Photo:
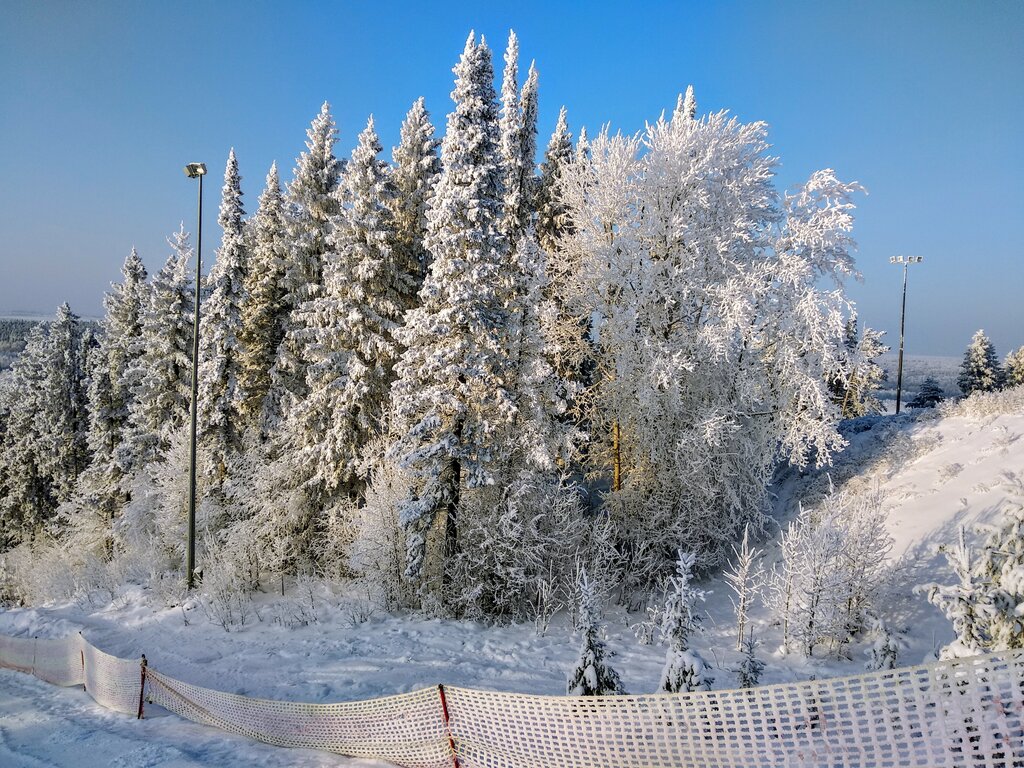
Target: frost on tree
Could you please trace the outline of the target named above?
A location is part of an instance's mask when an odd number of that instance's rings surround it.
[[[499,155],[497,110],[490,51],[482,40],[478,45],[471,33],[457,67],[453,102],[442,147],[442,173],[430,206],[427,245],[433,259],[421,292],[422,305],[410,311],[397,339],[406,348],[396,368],[398,378],[392,390],[395,425],[398,436],[392,452],[414,480],[408,497],[400,504],[400,520],[407,533],[409,577],[421,574],[428,531],[441,512],[445,512],[445,549],[450,556],[458,550],[457,515],[461,491],[490,483],[502,449],[492,438],[493,430],[511,420],[515,406],[506,388],[508,361],[506,330],[510,326],[504,286],[508,265],[509,245],[502,231],[502,169]]]
[[[440,172],[438,152],[440,141],[435,138],[435,130],[421,96],[413,105],[402,124],[400,143],[392,152],[391,184],[393,192],[385,200],[391,211],[394,229],[391,246],[400,274],[408,276],[401,286],[404,309],[411,309],[419,303],[418,295],[429,264],[429,254],[424,243],[428,224],[427,215],[430,200]]]
[[[710,675],[710,668],[699,654],[690,647],[691,639],[701,628],[701,618],[696,612],[696,604],[705,600],[705,593],[691,584],[696,557],[691,553],[679,552],[676,566],[676,573],[666,581],[666,601],[659,628],[662,642],[666,645],[666,659],[659,685],[659,692],[677,693],[709,689],[713,679]]]
[[[215,264],[205,282],[210,293],[203,309],[203,321],[200,328],[200,351],[198,416],[201,439],[209,452],[209,465],[205,471],[218,480],[225,479],[229,457],[241,447],[241,426],[239,378],[242,362],[240,338],[242,329],[242,310],[245,300],[245,282],[248,254],[244,236],[242,194],[236,156],[232,148],[227,162],[218,222],[223,231],[222,241]]]
[[[192,348],[194,307],[193,274],[190,269],[192,248],[183,226],[167,240],[172,250],[164,265],[152,279],[147,301],[143,309],[142,326],[143,349],[136,361],[138,389],[130,408],[130,438],[134,443],[132,451],[136,458],[136,468],[161,456],[168,448],[170,436],[184,425],[188,417],[191,399]]]
[[[246,300],[242,308],[241,325],[242,356],[239,383],[240,392],[239,411],[246,425],[259,425],[271,384],[271,370],[287,327],[288,317],[284,279],[289,256],[284,204],[276,161],[267,174],[265,189],[260,196],[256,213],[251,221],[251,257],[245,280]]]
[[[881,343],[882,333],[866,327],[862,335],[858,332],[857,318],[855,314],[847,322],[845,336],[845,358],[840,370],[830,373],[830,385],[834,401],[838,404],[842,418],[851,418],[882,413],[884,409],[874,394],[885,377],[885,372],[874,360],[890,349]]]
[[[965,353],[957,383],[964,395],[968,396],[975,392],[990,392],[1002,388],[1004,381],[1004,373],[998,361],[993,343],[988,339],[983,330],[978,330],[972,338],[971,343]]]
[[[531,217],[534,188],[534,159],[536,148],[538,101],[538,73],[532,62],[527,78],[520,92],[518,84],[518,65],[519,47],[517,35],[511,30],[504,58],[505,68],[503,73],[499,127],[501,159],[504,171],[504,228],[512,243],[522,235]]]
[[[277,428],[280,420],[306,393],[306,372],[301,353],[305,343],[306,329],[298,312],[302,304],[318,295],[322,280],[324,255],[328,249],[327,239],[333,217],[340,210],[336,192],[343,164],[332,154],[338,132],[326,101],[307,131],[306,151],[298,158],[292,181],[288,187],[285,209],[288,250],[283,281],[285,307],[289,313],[288,330],[278,349],[271,375],[271,385],[265,417],[266,428],[271,431]]]
[[[577,586],[579,598],[579,626],[582,636],[580,650],[576,665],[567,682],[567,696],[595,696],[625,694],[618,674],[607,662],[608,651],[601,636],[602,630],[599,620],[599,609],[598,600],[593,584],[588,578],[585,570],[581,570]]]
[[[1007,387],[1016,387],[1024,385],[1024,345],[1009,353],[1004,361],[1005,381]]]
[[[567,343],[576,338],[578,360],[591,360],[593,384],[580,400],[593,437],[589,453],[596,468],[606,466],[607,508],[618,524],[634,587],[647,590],[671,569],[671,553],[679,547],[696,553],[699,568],[719,564],[746,524],[759,527],[767,484],[777,460],[824,463],[845,444],[834,426],[839,414],[825,383],[829,372],[844,369],[843,318],[853,310],[838,287],[852,273],[852,194],[860,187],[840,182],[831,171],[816,172],[801,189],[780,201],[772,182],[776,160],[769,155],[764,124],[743,124],[723,113],[691,118],[684,103],[672,120],[658,120],[640,138],[600,134],[580,160],[565,168],[561,188],[575,232],[559,240],[557,259],[568,265],[561,280],[570,330],[560,336]]]
[[[1016,474],[1006,473],[1004,481],[1009,497],[998,524],[978,527],[987,536],[976,557],[968,545],[963,527],[956,545],[940,547],[959,582],[952,585],[931,584],[923,586],[929,601],[941,610],[952,623],[957,638],[942,650],[941,658],[958,658],[988,652],[1024,648],[1024,480]]]
[[[407,286],[416,277],[402,271],[393,250],[394,227],[388,200],[392,193],[384,163],[377,158],[382,149],[371,117],[342,176],[338,196],[345,204],[333,219],[323,271],[323,285],[319,296],[306,302],[297,313],[307,331],[303,357],[307,365],[307,396],[296,408],[289,427],[298,464],[312,473],[312,482],[325,493],[341,492],[358,498],[364,485],[361,469],[365,447],[380,434],[399,349],[394,337],[405,312]]]

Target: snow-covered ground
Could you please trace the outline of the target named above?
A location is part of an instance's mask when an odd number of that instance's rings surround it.
[[[210,623],[199,608],[167,608],[137,585],[106,605],[67,605],[0,611],[0,633],[25,636],[58,637],[81,629],[92,644],[119,656],[133,658],[144,652],[152,666],[173,677],[230,692],[265,698],[318,702],[360,699],[444,684],[542,694],[562,694],[578,650],[566,616],[557,616],[543,635],[531,625],[492,627],[474,623],[373,613],[355,590],[321,593],[315,600],[316,622],[293,629],[268,618],[280,608],[280,595],[261,595],[263,620],[229,633]],[[902,635],[901,665],[916,664],[953,638],[949,622],[912,588],[929,581],[950,582],[951,576],[935,546],[955,539],[958,526],[993,519],[1008,496],[1007,476],[1024,476],[1024,414],[943,417],[928,413],[864,419],[846,425],[850,447],[829,470],[783,472],[775,487],[777,520],[784,525],[799,501],[812,505],[827,489],[829,479],[852,488],[881,487],[889,508],[887,526],[895,541],[892,579],[879,612]],[[0,671],[0,765],[339,765],[337,757],[257,745],[153,711],[143,723],[99,709],[81,690],[57,689],[17,673]],[[752,611],[753,625],[764,642],[760,654],[767,664],[763,684],[862,672],[870,636],[851,646],[848,659],[779,655],[780,631],[764,608]],[[651,692],[657,687],[665,654],[661,647],[640,643],[633,628],[645,617],[612,605],[606,612],[612,660],[628,692]],[[732,610],[726,585],[716,577],[701,585],[709,591],[705,632],[694,645],[714,667],[715,688],[732,688],[736,682]],[[769,541],[763,560],[769,564],[777,557],[776,545]]]

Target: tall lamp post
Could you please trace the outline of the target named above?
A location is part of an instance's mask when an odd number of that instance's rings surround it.
[[[909,265],[923,262],[923,256],[894,256],[889,258],[891,264],[901,264],[903,268],[903,287],[901,313],[900,340],[898,359],[898,374],[897,387],[896,414],[900,414],[901,404],[904,348],[905,318],[907,283],[907,274]]]
[[[204,163],[190,163],[185,166],[184,171],[188,178],[199,178],[198,197],[198,217],[197,260],[195,280],[195,297],[192,358],[191,407],[189,491],[187,556],[186,563],[186,578],[188,591],[194,588],[196,511],[197,445],[198,372],[202,259],[201,255],[202,233],[202,200],[203,176],[208,172]]]

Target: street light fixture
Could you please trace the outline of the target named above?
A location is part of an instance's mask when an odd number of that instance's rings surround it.
[[[900,414],[901,404],[904,347],[905,319],[907,281],[907,273],[909,265],[923,262],[923,256],[894,256],[890,258],[890,263],[903,265],[903,288],[901,314],[900,341],[898,360],[898,374],[896,408],[896,414]]]
[[[202,230],[202,201],[203,177],[208,173],[204,163],[189,163],[183,168],[187,178],[199,178],[198,207],[197,262],[196,267],[192,362],[191,403],[190,459],[187,556],[186,563],[186,581],[188,590],[194,589],[196,508],[197,448],[198,372],[202,259],[201,258]]]

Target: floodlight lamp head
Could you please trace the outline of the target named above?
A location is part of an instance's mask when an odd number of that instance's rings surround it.
[[[204,163],[189,163],[184,168],[184,172],[188,178],[196,178],[204,175],[208,172]]]
[[[902,261],[902,257],[892,256],[891,256],[889,260],[889,262],[894,264],[903,262]]]

